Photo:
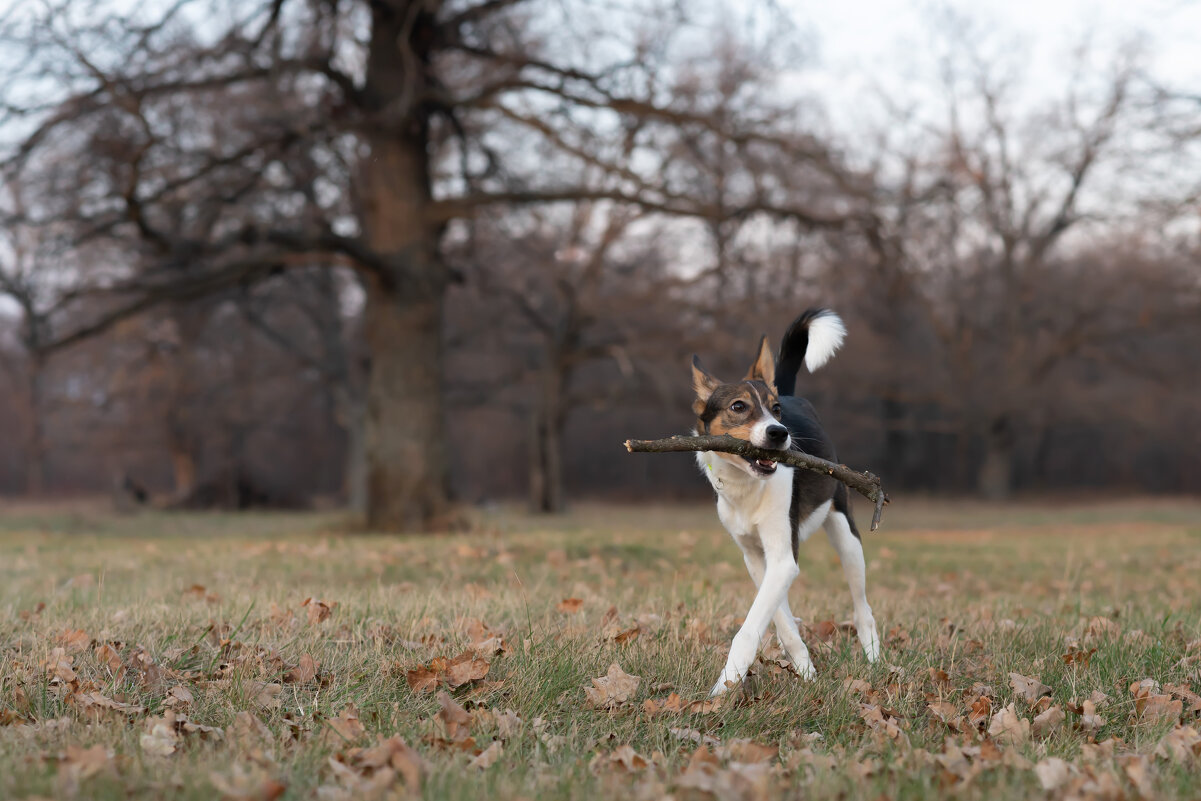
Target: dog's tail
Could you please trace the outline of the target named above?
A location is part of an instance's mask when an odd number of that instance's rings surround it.
[[[803,361],[810,372],[815,371],[826,363],[840,346],[846,334],[846,329],[840,317],[829,309],[818,308],[805,311],[792,323],[782,340],[776,368],[775,383],[778,394],[782,396],[794,395],[797,373]]]

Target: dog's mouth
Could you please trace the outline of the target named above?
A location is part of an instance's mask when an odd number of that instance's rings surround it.
[[[777,468],[777,463],[769,459],[751,459],[743,457],[748,463],[754,473],[760,476],[768,476],[774,474]]]

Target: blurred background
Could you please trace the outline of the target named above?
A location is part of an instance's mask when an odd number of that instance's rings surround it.
[[[377,529],[422,530],[451,526],[461,506],[524,499],[535,511],[556,512],[572,501],[704,498],[709,492],[686,456],[628,456],[621,441],[683,433],[692,426],[688,357],[697,352],[720,378],[742,377],[762,333],[776,341],[796,314],[815,304],[836,308],[849,326],[847,345],[827,368],[800,381],[851,466],[880,473],[891,491],[1006,498],[1015,493],[1201,493],[1201,71],[1201,3],[996,2],[945,4],[883,0],[854,4],[645,0],[18,0],[0,8],[0,495],[112,494],[118,503],[210,508],[350,506]]]

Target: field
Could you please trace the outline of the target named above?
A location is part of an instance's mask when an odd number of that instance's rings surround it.
[[[86,504],[0,506],[0,798],[622,798],[926,798],[943,792],[970,799],[1044,797],[1197,799],[1201,790],[1201,504],[1187,500],[998,506],[899,500],[886,512],[882,531],[865,535],[870,599],[886,645],[880,663],[868,665],[847,625],[851,603],[832,550],[820,533],[801,549],[801,576],[790,595],[820,675],[811,683],[792,675],[773,641],[745,686],[721,704],[703,703],[754,588],[708,503],[676,508],[582,507],[561,519],[532,519],[509,509],[480,514],[477,532],[449,538],[352,535],[335,515],[116,515]]]

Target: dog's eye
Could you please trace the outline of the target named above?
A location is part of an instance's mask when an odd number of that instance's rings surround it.
[[[739,413],[744,413],[748,408],[747,404],[740,400],[736,401],[729,407],[732,412]]]
[[[779,417],[782,413],[782,409],[781,404],[777,403],[773,405],[772,410],[773,415]]]

